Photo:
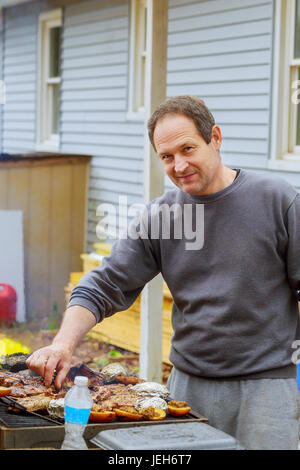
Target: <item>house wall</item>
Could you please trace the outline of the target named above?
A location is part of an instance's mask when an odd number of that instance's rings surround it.
[[[144,132],[144,122],[127,121],[126,116],[127,111],[129,16],[129,2],[125,0],[114,0],[106,1],[93,0],[66,7],[65,12],[62,52],[61,131],[61,151],[93,154],[90,172],[88,213],[88,249],[92,249],[91,243],[96,240],[95,227],[99,219],[96,215],[96,209],[99,203],[118,204],[118,195],[127,195],[129,204],[142,200],[142,184]]]
[[[169,0],[168,60],[167,65],[167,96],[182,94],[194,94],[203,98],[212,111],[223,132],[222,159],[227,166],[280,175],[300,190],[300,173],[267,169],[270,147],[273,35],[274,8],[273,0]],[[61,126],[61,152],[83,153],[93,155],[89,184],[87,249],[92,251],[92,243],[96,240],[97,206],[101,203],[117,204],[119,195],[127,195],[129,204],[142,201],[144,122],[129,121],[126,116],[127,108],[129,19],[129,0],[90,0],[65,7],[62,49]],[[34,150],[36,137],[37,30],[38,14],[46,9],[46,0],[39,1],[7,9],[4,46],[4,76],[7,86],[7,101],[3,113],[3,150],[8,152]],[[173,186],[166,178],[166,190]]]
[[[202,97],[212,112],[223,133],[222,156],[224,163],[231,167],[237,167],[261,169],[266,167],[269,150],[270,99],[271,90],[273,1],[269,0],[218,0],[208,1],[170,0],[169,25],[167,95],[193,94]]]
[[[38,40],[37,42],[38,28],[38,14],[46,9],[43,0],[30,3],[18,5],[4,10],[3,65],[3,75],[6,86],[6,103],[2,112],[3,124],[2,147],[3,152],[12,153],[22,153],[35,150],[36,142],[37,74]]]

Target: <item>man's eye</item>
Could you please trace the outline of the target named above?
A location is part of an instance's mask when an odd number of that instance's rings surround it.
[[[163,155],[162,158],[163,160],[167,160],[167,159],[171,158],[171,155]]]
[[[184,151],[185,150],[187,152],[191,151],[192,149],[192,147],[185,147]]]

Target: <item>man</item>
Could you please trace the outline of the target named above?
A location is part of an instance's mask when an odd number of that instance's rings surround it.
[[[45,378],[46,385],[51,383],[54,370],[57,369],[56,386],[60,387],[70,365],[72,354],[78,342],[87,331],[102,319],[130,306],[148,281],[161,272],[174,298],[172,321],[174,330],[170,359],[174,366],[168,384],[174,399],[185,400],[196,410],[208,417],[210,424],[236,437],[248,449],[297,449],[299,406],[298,391],[295,378],[296,368],[291,359],[294,341],[298,336],[298,314],[297,293],[300,277],[300,198],[295,189],[281,179],[226,167],[221,161],[220,152],[222,138],[221,131],[210,112],[202,101],[195,97],[183,96],[169,99],[158,107],[148,123],[149,137],[162,162],[165,171],[178,188],[168,192],[147,207],[148,219],[141,218],[137,226],[140,237],[128,237],[115,243],[110,254],[99,268],[87,274],[73,291],[61,328],[51,345],[32,354],[27,365]],[[178,219],[187,222],[184,209],[192,207],[194,216],[189,221],[198,232],[203,230],[203,244],[187,249],[186,231],[179,237],[163,238],[161,229],[158,237],[151,238],[150,233],[153,220],[149,215],[154,204],[182,207],[181,218],[172,218],[173,233]],[[198,207],[204,208],[204,221],[196,217]]]

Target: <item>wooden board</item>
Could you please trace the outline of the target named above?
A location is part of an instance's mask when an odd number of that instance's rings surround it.
[[[81,271],[80,255],[85,248],[86,214],[89,164],[90,158],[86,156],[35,154],[0,161],[0,209],[19,210],[23,212],[24,229],[24,258],[27,319],[46,321],[55,303],[61,315],[65,308],[65,297],[64,288],[67,282],[71,271]]]

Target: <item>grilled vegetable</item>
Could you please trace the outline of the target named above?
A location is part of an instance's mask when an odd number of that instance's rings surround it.
[[[166,413],[164,410],[157,408],[153,408],[151,405],[150,407],[141,409],[139,412],[143,417],[145,420],[156,421],[160,421],[166,418]]]
[[[0,386],[0,397],[5,396],[10,394],[12,390],[12,388],[11,388]]]
[[[114,411],[117,417],[122,421],[137,421],[143,419],[143,415],[137,412],[134,407],[129,406],[125,406],[121,408],[115,408]]]
[[[95,423],[100,422],[109,422],[113,420],[115,418],[116,414],[114,411],[103,410],[99,411],[93,411],[93,409],[90,413],[89,420],[89,422]]]
[[[168,403],[168,410],[171,415],[174,416],[178,417],[183,416],[189,413],[191,409],[187,404],[185,401],[177,401],[173,400]]]

